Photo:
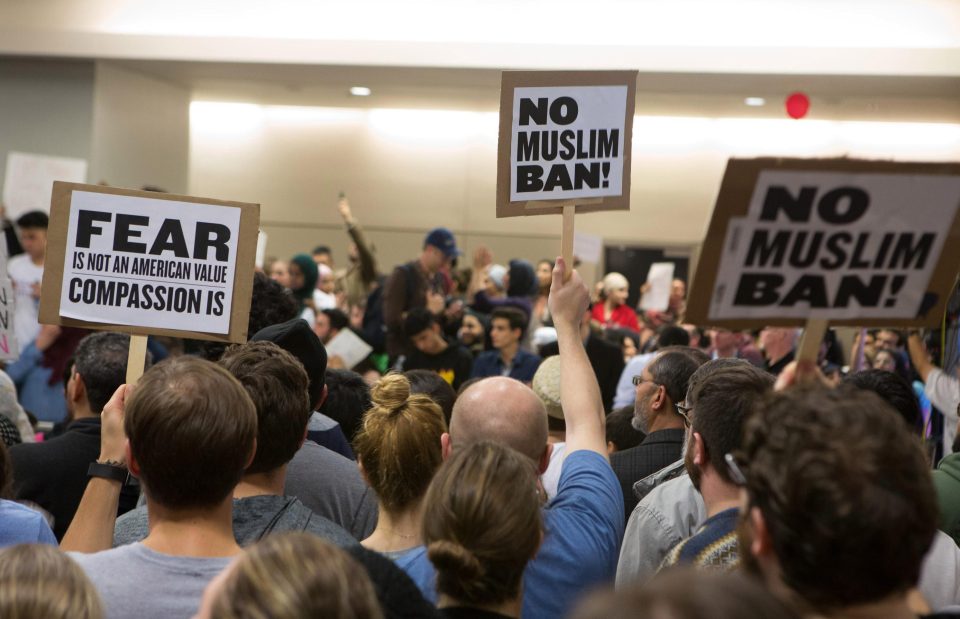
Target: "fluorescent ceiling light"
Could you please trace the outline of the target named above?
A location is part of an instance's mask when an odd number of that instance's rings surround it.
[[[372,92],[370,88],[361,86],[355,86],[351,87],[349,91],[352,96],[356,96],[363,97],[370,96]]]
[[[757,107],[765,105],[766,102],[764,98],[760,97],[746,97],[744,103],[748,106]]]

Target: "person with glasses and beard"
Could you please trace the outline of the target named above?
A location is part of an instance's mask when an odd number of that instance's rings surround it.
[[[705,505],[707,518],[693,536],[674,547],[664,559],[661,569],[677,565],[690,565],[701,568],[734,569],[739,562],[736,528],[739,512],[739,487],[732,478],[724,455],[740,448],[744,423],[756,406],[773,388],[774,377],[742,360],[722,358],[706,363],[695,372],[690,380],[685,402],[676,404],[678,411],[688,421],[684,449],[684,464],[693,485],[702,497]]]

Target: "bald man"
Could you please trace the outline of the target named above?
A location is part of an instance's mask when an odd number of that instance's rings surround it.
[[[561,370],[561,395],[566,423],[566,453],[556,497],[542,510],[546,532],[540,550],[524,572],[523,618],[553,618],[566,616],[584,592],[613,581],[624,525],[623,494],[607,458],[604,411],[599,388],[580,337],[579,324],[589,300],[587,289],[576,272],[564,283],[565,263],[559,258],[554,270],[549,304],[558,335]],[[448,432],[442,439],[444,457],[478,440],[491,440],[508,445],[535,461],[542,475],[550,460],[551,446],[547,444],[547,411],[532,390],[516,380],[495,376],[472,385],[456,400]],[[416,580],[424,595],[436,603],[435,573],[424,550],[404,556],[398,563]]]

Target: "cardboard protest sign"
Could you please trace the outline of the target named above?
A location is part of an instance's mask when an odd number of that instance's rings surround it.
[[[919,326],[938,324],[960,265],[960,164],[897,163],[880,161],[772,159],[732,160],[728,164],[688,303],[687,320],[695,323],[743,328],[767,325],[803,325],[809,320],[828,320],[832,325]]]
[[[259,205],[60,182],[54,184],[44,278],[41,291],[40,316],[41,323],[123,331],[139,335],[154,334],[237,342],[246,341],[259,218]]]
[[[577,204],[577,212],[629,209],[631,147],[637,73],[629,71],[593,72],[504,72],[502,76],[498,156],[497,217],[504,217],[562,213],[562,204]]]

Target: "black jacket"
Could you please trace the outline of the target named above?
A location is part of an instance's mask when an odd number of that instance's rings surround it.
[[[613,453],[610,459],[612,467],[620,482],[624,496],[625,514],[627,519],[639,501],[633,491],[633,485],[645,477],[675,462],[682,457],[682,447],[685,429],[666,429],[650,433],[639,446]]]
[[[44,442],[19,444],[9,449],[14,479],[14,492],[17,500],[33,502],[51,514],[55,520],[51,526],[57,539],[61,540],[74,516],[88,481],[87,471],[90,463],[96,460],[100,453],[100,418],[84,418],[71,423],[63,434]],[[125,485],[121,494],[119,513],[125,513],[136,506],[139,488]]]
[[[604,406],[607,412],[611,411],[618,381],[625,365],[622,352],[619,346],[591,333],[586,342],[585,349],[599,385]],[[559,354],[558,344],[555,342],[541,347],[541,357],[545,358]]]

